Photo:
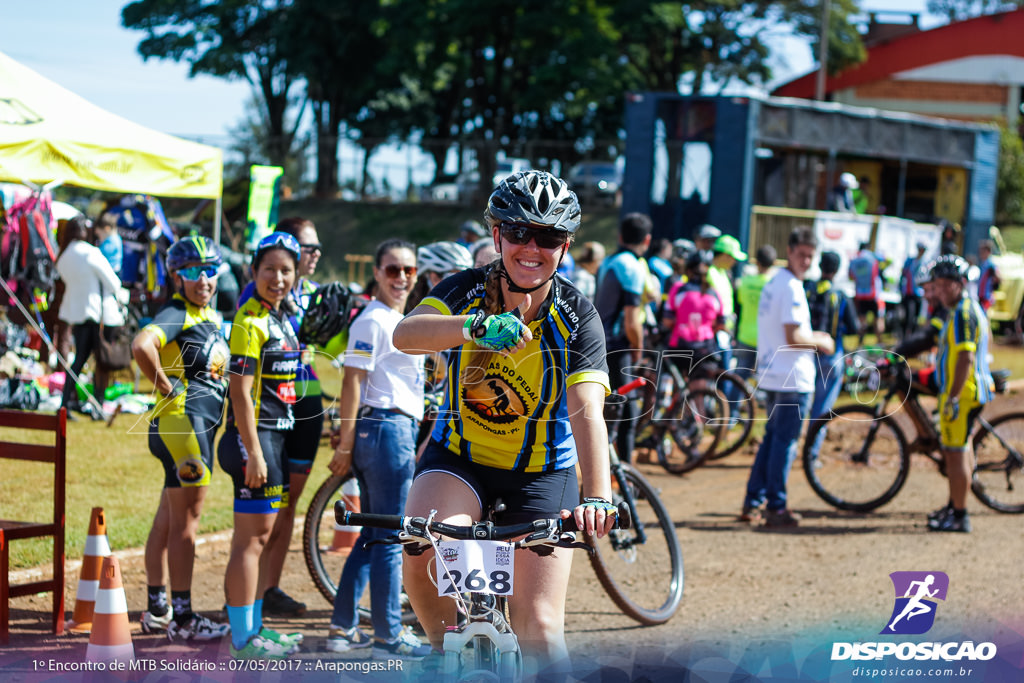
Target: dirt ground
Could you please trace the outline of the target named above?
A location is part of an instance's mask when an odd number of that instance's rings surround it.
[[[894,590],[888,575],[895,571],[941,571],[949,575],[949,595],[938,606],[934,627],[925,635],[895,637],[915,642],[988,641],[998,645],[998,655],[991,662],[951,663],[931,680],[1024,681],[1024,594],[1021,569],[1024,552],[1023,516],[995,513],[972,498],[969,502],[974,530],[972,534],[938,534],[927,531],[924,515],[946,500],[946,482],[931,464],[916,458],[905,487],[893,501],[876,512],[863,515],[837,512],[814,496],[797,461],[790,479],[791,508],[804,515],[800,528],[779,530],[737,522],[753,449],[748,449],[679,478],[650,465],[639,466],[661,492],[675,522],[685,559],[685,595],[679,612],[665,625],[643,628],[623,615],[604,594],[583,552],[576,557],[567,608],[566,632],[576,678],[589,681],[663,680],[668,681],[853,680],[861,662],[829,661],[833,643],[892,640],[879,634],[893,608]],[[83,662],[87,639],[47,635],[48,595],[13,600],[11,644],[0,647],[0,681],[79,680],[82,675],[47,671],[48,661]],[[163,635],[141,635],[136,621],[146,599],[141,552],[119,553],[137,658],[167,671],[135,676],[149,681],[191,680],[199,675],[180,671],[181,662],[208,661],[221,669],[204,675],[209,680],[255,680],[254,673],[233,674],[225,668],[227,643],[199,646],[169,645]],[[340,660],[323,648],[331,608],[311,583],[296,534],[282,587],[310,606],[304,618],[269,622],[272,626],[305,633],[303,651],[290,672],[264,672],[258,680],[339,679],[322,668]],[[199,546],[193,595],[198,610],[217,615],[223,602],[222,582],[227,556],[227,533],[210,536]],[[340,680],[398,680],[395,674],[342,673]],[[78,576],[77,566],[69,572],[66,592],[69,615],[73,608]],[[992,414],[1018,407],[1019,396],[1002,397]],[[929,673],[918,668],[883,680],[914,680]],[[910,662],[926,669],[934,662]],[[887,660],[885,667],[907,663]]]

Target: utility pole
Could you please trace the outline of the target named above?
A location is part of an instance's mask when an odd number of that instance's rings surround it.
[[[820,25],[819,48],[819,68],[816,75],[816,90],[815,99],[822,102],[825,98],[825,86],[827,73],[828,44],[830,20],[830,0],[822,0],[822,12]]]

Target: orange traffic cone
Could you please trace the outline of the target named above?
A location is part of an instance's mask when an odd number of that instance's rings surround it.
[[[324,551],[329,554],[346,554],[350,552],[356,541],[361,531],[361,526],[345,526],[339,525],[335,522],[334,527],[335,531],[331,545]],[[360,492],[357,480],[353,477],[343,483],[341,490],[346,507],[351,512],[360,512]]]
[[[131,638],[126,599],[118,561],[115,556],[108,556],[103,561],[93,617],[93,625],[86,653],[86,660],[95,662],[116,660],[127,663],[135,660],[134,650]]]
[[[65,625],[68,631],[78,634],[90,633],[92,625],[93,615],[103,559],[111,554],[107,537],[104,512],[102,508],[96,506],[92,510],[82,563],[74,610],[71,620]]]

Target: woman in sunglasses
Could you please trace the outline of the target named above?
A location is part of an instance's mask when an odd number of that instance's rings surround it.
[[[394,515],[403,513],[415,466],[416,435],[424,410],[424,357],[401,352],[391,343],[394,330],[402,317],[417,271],[415,246],[396,238],[383,243],[377,248],[374,273],[376,297],[351,324],[345,358],[343,385],[339,403],[340,429],[336,450],[328,468],[340,477],[353,470],[359,483],[362,512]],[[400,602],[402,554],[400,545],[366,545],[369,540],[387,538],[392,532],[364,527],[349,556],[340,577],[326,647],[334,653],[371,647],[373,658],[421,658],[431,651],[410,632],[402,627]],[[358,628],[357,607],[368,580],[370,585],[371,617],[374,634],[372,639]]]
[[[295,377],[300,360],[299,345],[289,317],[291,293],[301,259],[301,248],[294,236],[276,232],[262,239],[253,253],[252,267],[254,294],[238,309],[231,328],[229,402],[226,432],[218,444],[218,462],[232,478],[235,492],[234,529],[225,578],[227,611],[231,629],[231,655],[236,658],[283,658],[298,650],[299,634],[283,635],[262,626],[262,612],[256,605],[260,566],[264,561],[265,547],[279,510],[289,504],[288,462],[285,443],[294,425]]]
[[[556,272],[579,226],[581,213],[577,199],[562,180],[538,170],[510,175],[493,191],[484,215],[500,258],[488,266],[466,271],[443,280],[398,326],[393,337],[398,350],[421,354],[460,348],[461,353],[450,353],[448,387],[442,410],[417,469],[405,514],[424,516],[437,509],[436,519],[462,525],[478,519],[500,498],[507,508],[496,516],[500,524],[573,514],[588,533],[605,534],[613,524],[606,429],[601,410],[608,385],[603,328],[593,305]],[[535,668],[565,666],[564,607],[572,557],[569,550],[557,549],[549,556],[516,552],[514,593],[509,600],[512,622],[525,655],[533,656]],[[445,625],[455,623],[453,600],[439,597],[428,577],[427,564],[433,561],[433,552],[406,559],[405,588],[434,649],[441,649]],[[576,462],[581,465],[584,502],[580,504]]]
[[[148,589],[147,608],[141,619],[143,632],[165,629],[170,640],[208,640],[223,637],[229,628],[193,612],[190,594],[197,530],[212,471],[215,433],[220,424],[227,387],[226,371],[228,347],[222,331],[222,317],[211,307],[222,257],[216,244],[204,236],[189,236],[174,243],[168,251],[166,264],[177,292],[133,341],[132,350],[140,371],[152,382],[159,398],[150,418],[149,448],[164,468],[164,486],[154,523],[146,543],[145,556]],[[165,561],[169,572],[171,597],[169,604],[166,593]]]
[[[300,346],[302,359],[297,368],[295,382],[295,402],[292,406],[295,421],[294,426],[285,436],[285,446],[288,465],[289,505],[280,508],[262,557],[260,577],[255,608],[268,616],[297,617],[305,613],[306,605],[286,594],[279,586],[295,520],[295,506],[303,491],[319,446],[324,423],[324,410],[319,379],[312,364],[313,349]],[[313,221],[299,217],[287,217],[278,222],[274,232],[291,235],[298,242],[301,252],[295,280],[288,297],[289,319],[293,329],[297,335],[305,309],[319,285],[310,278],[315,271],[323,250]],[[255,282],[249,282],[239,298],[239,308],[253,296]]]

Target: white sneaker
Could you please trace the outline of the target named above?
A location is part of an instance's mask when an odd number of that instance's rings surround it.
[[[173,619],[167,626],[167,635],[169,640],[186,640],[207,641],[221,638],[229,633],[231,627],[227,624],[217,623],[202,615],[194,613],[188,624],[180,627]]]
[[[142,613],[140,620],[142,633],[146,633],[157,632],[166,630],[173,617],[173,611],[169,606],[167,611],[163,616],[158,616],[153,614],[147,610]]]

